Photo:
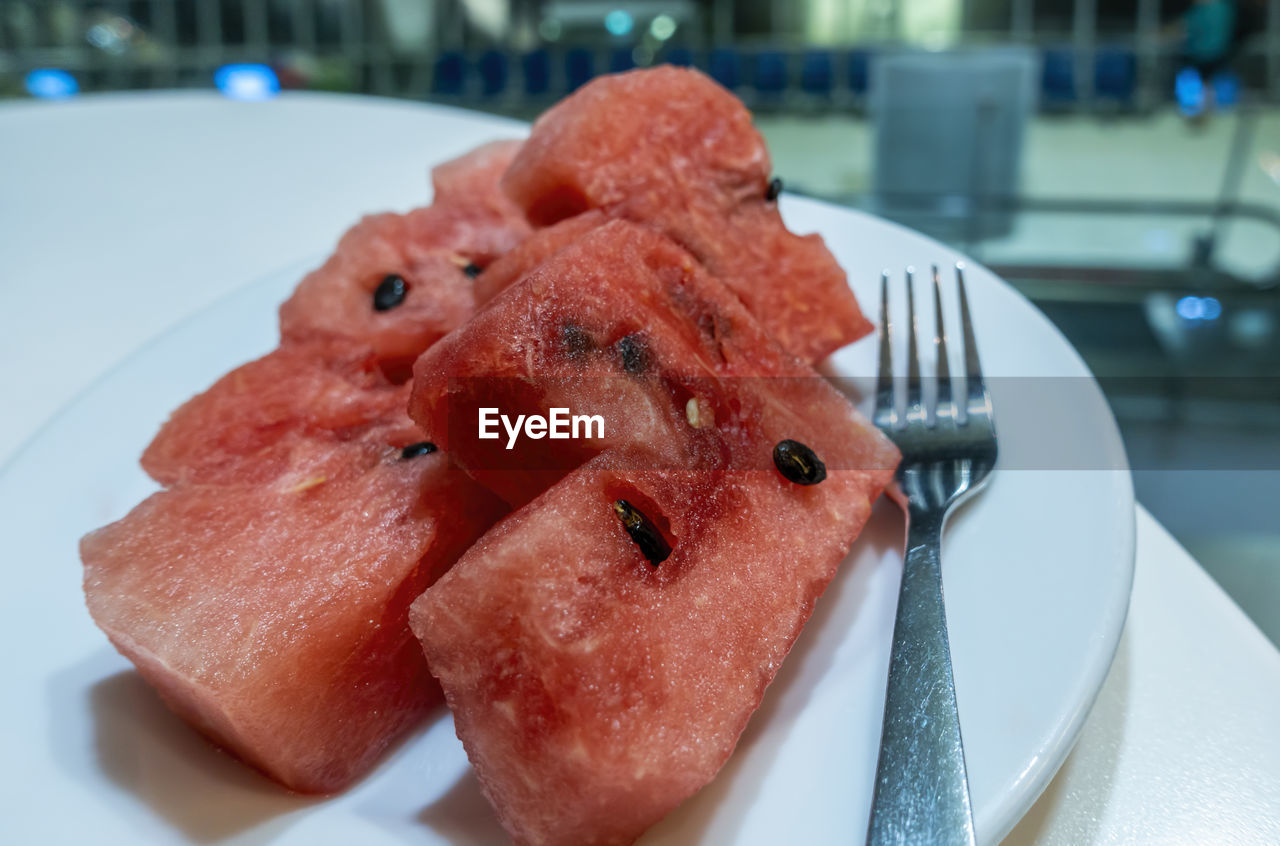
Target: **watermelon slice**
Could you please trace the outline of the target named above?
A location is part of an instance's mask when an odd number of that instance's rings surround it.
[[[433,200],[431,207],[436,212],[426,217],[426,238],[453,242],[458,253],[482,268],[520,243],[532,230],[522,211],[500,187],[500,181],[524,142],[517,140],[500,140],[483,145],[432,170]]]
[[[593,455],[617,446],[644,445],[650,462],[673,468],[769,468],[773,443],[786,438],[831,444],[824,458],[828,466],[881,472],[896,466],[897,451],[824,380],[778,347],[729,291],[707,274],[687,252],[650,228],[613,220],[566,246],[428,352],[417,362],[410,412],[426,433],[449,450],[457,463],[515,506],[525,503]],[[481,439],[478,428],[480,408],[496,408],[513,420],[517,415],[547,414],[554,406],[604,418],[603,437],[571,439],[520,439],[509,449],[509,438]]]
[[[307,277],[281,311],[282,347],[233,371],[175,412],[142,457],[145,470],[168,489],[145,501],[122,520],[91,534],[82,543],[87,603],[96,622],[174,709],[209,737],[287,786],[304,793],[337,791],[362,774],[393,741],[440,698],[406,622],[408,604],[506,509],[497,498],[451,466],[405,414],[409,364],[425,347],[472,314],[472,275],[527,234],[528,224],[496,185],[515,147],[492,146],[444,166],[435,174],[440,201],[427,209],[368,217],[347,234],[324,266]]]
[[[608,221],[607,217],[599,211],[589,211],[534,231],[517,246],[497,259],[480,274],[476,280],[474,291],[477,305],[483,305],[533,269],[562,249],[593,229]]]
[[[473,213],[478,210],[488,210],[494,218],[511,218],[514,225],[520,225],[524,215],[499,186],[501,178],[514,159],[523,142],[512,139],[494,141],[480,146],[459,157],[436,166],[432,171],[433,202],[463,208]]]
[[[646,454],[611,451],[597,457],[490,531],[412,606],[410,620],[445,694],[476,774],[506,829],[517,844],[627,844],[711,780],[730,755],[744,726],[869,514],[888,474],[832,469],[820,485],[797,486],[773,470],[645,471]],[[614,514],[619,499],[635,504],[657,527],[672,549],[656,567]]]
[[[280,310],[282,340],[286,343],[324,341],[371,348],[384,371],[397,382],[407,379],[414,359],[433,342],[469,317],[475,307],[472,279],[492,261],[521,242],[531,229],[520,212],[498,188],[498,180],[519,144],[502,141],[439,167],[434,174],[438,199],[433,205],[403,214],[387,213],[366,217],[342,237],[334,254],[318,269],[307,276]]]
[[[269,481],[184,484],[151,496],[121,520],[85,536],[81,545],[88,608],[98,625],[176,712],[219,744],[294,791],[326,794],[343,788],[373,765],[385,749],[439,701],[439,694],[407,625],[407,606],[502,513],[499,503],[436,453],[403,458],[401,450],[374,437],[350,441],[296,435],[287,439],[289,462]]]
[[[365,218],[343,236],[336,251],[321,267],[307,276],[280,309],[281,333],[284,343],[326,341],[369,346],[389,375],[404,374],[416,356],[471,314],[475,306],[472,284],[464,269],[474,260],[459,251],[459,233],[436,229],[433,224],[443,218],[427,207],[404,215],[386,213]]]
[[[407,605],[505,511],[499,500],[449,464],[403,412],[409,387],[389,384],[369,354],[318,343],[288,345],[229,374],[175,412],[143,456],[144,468],[169,488],[149,498],[120,520],[83,538],[87,606],[97,624],[175,711],[216,742],[286,786],[303,793],[339,791],[367,770],[389,746],[440,699],[407,625]]]
[[[475,476],[521,508],[484,536],[411,610],[411,624],[453,710],[459,736],[502,823],[518,844],[628,843],[712,778],[723,763],[896,466],[896,449],[821,377],[777,346],[734,296],[669,239],[646,227],[615,219],[564,247],[423,356],[416,368],[411,414]],[[546,412],[555,404],[604,416],[605,436],[581,441],[522,440],[513,448],[477,437],[477,408],[494,405],[507,414]]]
[[[143,456],[144,468],[169,488],[147,499],[120,521],[86,536],[81,546],[88,606],[96,623],[174,710],[214,741],[295,791],[313,793],[336,792],[367,770],[390,744],[437,702],[440,695],[407,628],[407,605],[505,510],[497,499],[450,465],[403,412],[409,387],[389,384],[369,354],[315,342],[285,346],[230,373],[175,412]]]
[[[817,236],[799,237],[787,231],[776,209],[766,148],[742,102],[698,71],[666,66],[597,78],[540,116],[501,183],[536,225],[548,225],[591,209],[655,226],[688,249],[734,292],[783,347],[810,363],[872,331],[847,285],[843,272]]]
[[[401,441],[417,440],[411,422],[403,416],[408,387],[389,384],[370,351],[314,342],[287,345],[228,373],[204,393],[197,395],[174,412],[142,455],[141,465],[154,479],[167,486],[184,482],[249,481],[274,478],[289,461],[289,448],[298,437],[325,435],[340,439],[353,437],[374,426],[391,427],[397,419],[406,433],[398,436]]]

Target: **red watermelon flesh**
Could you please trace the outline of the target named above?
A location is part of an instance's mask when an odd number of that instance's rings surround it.
[[[803,487],[787,481],[775,470],[647,471],[645,455],[618,450],[598,456],[491,530],[412,606],[410,620],[452,710],[458,734],[502,823],[517,844],[627,844],[707,783],[722,766],[821,594],[865,522],[888,474],[835,469],[818,485]],[[671,555],[654,567],[613,513],[617,499],[626,499],[647,514],[672,546]]]
[[[757,319],[792,353],[810,363],[872,331],[846,283],[844,273],[818,237],[801,238],[787,231],[768,192],[770,165],[766,147],[741,101],[698,71],[666,66],[596,78],[542,115],[503,178],[503,186],[536,225],[547,225],[592,209],[657,227],[687,248],[737,295]]]
[[[387,213],[366,217],[342,237],[335,252],[321,267],[307,276],[280,309],[282,339],[286,344],[319,340],[371,347],[382,369],[397,381],[407,380],[413,361],[425,348],[469,317],[475,308],[472,276],[521,242],[531,229],[518,208],[498,189],[498,181],[519,142],[500,142],[438,167],[434,175],[438,197],[433,205],[403,214]],[[375,306],[375,292],[391,276],[399,277],[406,289],[402,300],[381,310]]]
[[[406,430],[398,439],[407,443],[415,431],[403,412],[407,399],[407,387],[388,383],[370,352],[313,342],[286,345],[257,360],[237,368],[175,411],[143,454],[141,465],[154,479],[167,486],[182,482],[247,481],[273,478],[290,462],[289,451],[299,437],[327,436],[342,440],[357,437],[374,427]]]
[[[530,135],[502,179],[502,186],[536,225],[544,226],[593,208],[610,209],[636,207],[657,215],[663,208],[686,214],[693,203],[706,212],[725,214],[741,204],[764,198],[770,173],[769,157],[763,139],[753,127],[750,113],[738,99],[700,72],[668,66],[597,77],[545,112],[535,122]]]
[[[589,211],[534,231],[516,247],[497,259],[480,274],[475,281],[475,294],[477,305],[482,306],[509,286],[559,251],[593,229],[608,221],[607,217],[599,211]]]
[[[459,736],[500,819],[517,844],[628,843],[710,780],[729,756],[747,720],[896,466],[897,450],[821,377],[778,347],[735,297],[681,248],[648,227],[617,220],[588,231],[502,293],[467,323],[426,353],[416,367],[411,414],[477,478],[521,508],[478,541],[413,607],[410,620],[453,711]],[[476,437],[476,408],[495,405],[509,415],[545,411],[554,404],[605,417],[606,436],[591,442],[523,440],[511,451]],[[787,481],[773,464],[773,446],[783,439],[801,440],[826,462],[826,480],[807,487]],[[654,567],[612,510],[621,498],[642,510],[673,551]]]
[[[514,506],[528,501],[594,454],[617,446],[644,445],[649,467],[771,468],[773,444],[789,437],[822,449],[827,466],[884,473],[896,466],[897,452],[827,381],[779,348],[727,289],[705,273],[688,253],[648,227],[613,220],[565,247],[429,351],[417,363],[410,412],[427,434],[448,448],[457,462]],[[495,441],[478,438],[478,409],[489,407],[508,415],[545,414],[554,406],[604,418],[604,437],[587,440],[519,439],[511,450],[505,433]]]
[[[370,767],[387,747],[440,699],[407,625],[408,604],[502,513],[496,500],[436,453],[403,460],[398,449],[372,439],[291,438],[288,465],[269,481],[184,484],[151,496],[120,521],[88,534],[81,542],[88,607],[98,625],[176,712],[224,747],[288,787],[308,794],[341,790]]]
[[[524,142],[517,140],[500,140],[483,145],[459,157],[436,166],[432,172],[434,214],[423,216],[421,235],[424,239],[443,240],[454,244],[457,253],[482,268],[518,245],[532,230],[521,209],[501,188],[501,179]]]
[[[518,243],[529,227],[496,185],[513,149],[494,147],[444,166],[438,178],[442,199],[430,208],[366,218],[344,237],[332,259],[305,280],[282,309],[282,347],[234,371],[174,412],[143,456],[144,469],[169,489],[144,502],[123,520],[88,536],[82,544],[88,600],[93,617],[175,710],[215,740],[291,788],[307,792],[337,791],[366,770],[389,744],[439,698],[407,625],[407,605],[505,510],[500,501],[436,454],[401,455],[401,449],[426,440],[404,411],[410,386],[396,384],[420,350],[469,316],[475,307],[467,264],[486,263]],[[409,291],[398,308],[379,312],[372,308],[373,291],[389,273],[403,276]]]
[[[369,346],[384,369],[392,376],[403,373],[421,351],[470,316],[475,306],[472,283],[463,270],[471,259],[458,252],[451,240],[434,235],[427,240],[428,219],[440,216],[427,207],[404,215],[387,213],[366,217],[342,237],[334,254],[319,268],[308,275],[280,309],[282,339],[285,344],[304,342],[335,342]],[[390,277],[399,277],[408,288],[400,305],[380,311],[374,305],[374,292]]]
[[[521,140],[499,140],[482,145],[459,157],[437,166],[432,171],[433,199],[435,203],[444,203],[468,209],[485,209],[495,218],[511,217],[517,227],[523,219],[523,213],[500,187],[500,180],[522,145]]]

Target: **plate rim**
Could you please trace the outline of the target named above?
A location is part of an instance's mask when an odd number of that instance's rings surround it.
[[[1073,750],[1115,661],[1128,617],[1136,570],[1136,501],[1131,467],[1114,412],[1096,376],[1075,347],[1055,323],[1024,294],[985,264],[930,236],[899,223],[859,209],[845,207],[808,195],[788,195],[784,194],[783,203],[829,213],[833,211],[892,228],[900,235],[924,242],[966,268],[978,268],[993,280],[1001,290],[1038,317],[1069,355],[1074,366],[1088,378],[1089,387],[1106,410],[1105,427],[1108,467],[1122,479],[1128,519],[1123,520],[1125,548],[1120,556],[1125,562],[1124,590],[1117,593],[1107,611],[1107,618],[1113,625],[1097,640],[1101,644],[1089,665],[1088,693],[1059,724],[1048,754],[1040,756],[1022,773],[1013,792],[993,800],[996,837],[988,839],[990,831],[979,831],[979,842],[999,843],[1011,832],[1044,792]]]

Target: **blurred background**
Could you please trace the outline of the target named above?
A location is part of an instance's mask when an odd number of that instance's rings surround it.
[[[528,118],[598,74],[663,63],[697,66],[734,91],[755,111],[787,189],[889,216],[958,247],[995,269],[1050,316],[1098,374],[1124,432],[1140,499],[1276,642],[1280,639],[1280,328],[1280,0],[718,0],[545,0],[144,0],[97,2],[0,0],[0,98],[68,99],[104,91],[165,88],[215,89],[232,99],[266,100],[290,89],[352,92],[437,102]]]

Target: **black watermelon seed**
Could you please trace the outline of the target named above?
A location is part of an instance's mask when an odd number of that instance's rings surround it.
[[[406,446],[401,451],[401,459],[411,459],[419,456],[436,452],[438,448],[434,443],[427,441],[423,441]]]
[[[651,362],[651,357],[647,342],[639,333],[633,333],[620,338],[616,343],[616,347],[620,355],[623,369],[628,373],[634,375],[642,374],[648,369]]]
[[[589,333],[579,325],[571,323],[565,323],[561,329],[561,343],[566,355],[571,359],[579,359],[591,352],[595,346],[595,342]]]
[[[775,202],[783,190],[783,182],[781,178],[774,177],[768,185],[765,196],[766,202]]]
[[[469,262],[463,269],[463,272],[470,278],[475,279],[482,271],[484,269],[473,262]]]
[[[794,440],[787,439],[779,442],[773,449],[773,460],[780,473],[791,482],[801,485],[813,485],[822,482],[826,477],[826,466],[809,446]]]
[[[649,562],[655,568],[670,556],[672,549],[657,527],[640,511],[627,500],[619,498],[613,504],[614,511],[632,539]]]
[[[375,310],[380,312],[392,309],[402,304],[408,291],[408,284],[400,275],[391,274],[384,277],[373,293],[373,306]]]

